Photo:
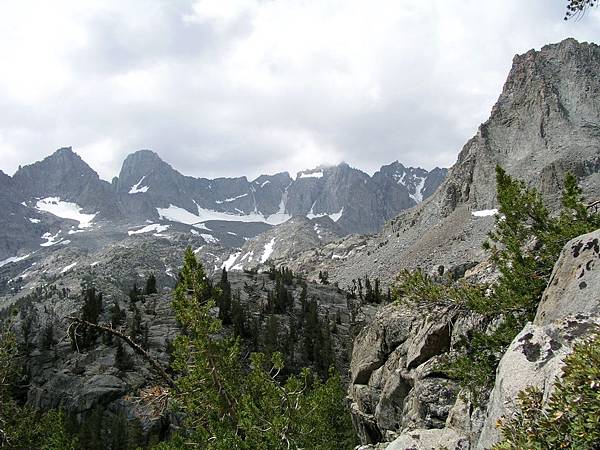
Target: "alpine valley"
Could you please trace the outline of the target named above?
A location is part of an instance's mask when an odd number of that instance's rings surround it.
[[[568,39],[515,57],[503,89],[489,117],[461,150],[453,167],[428,169],[406,167],[397,160],[371,175],[346,164],[257,177],[204,179],[182,175],[152,151],[142,149],[126,157],[118,177],[107,183],[70,148],[61,148],[41,161],[21,167],[12,177],[0,172],[0,312],[6,317],[14,310],[18,340],[27,351],[22,360],[27,379],[20,394],[25,404],[44,409],[63,408],[83,423],[98,419],[98,431],[123,418],[138,445],[146,447],[166,438],[179,420],[169,412],[158,414],[137,398],[160,383],[148,362],[139,357],[130,365],[116,367],[117,345],[99,336],[88,347],[74,350],[67,336],[69,317],[79,314],[92,284],[107,306],[100,313],[99,322],[109,323],[114,310],[128,311],[122,325],[130,335],[138,335],[149,355],[165,367],[170,364],[170,344],[180,329],[170,302],[188,246],[203,263],[214,284],[226,285],[246,319],[226,323],[226,329],[243,337],[242,350],[285,350],[290,372],[306,365],[325,375],[329,364],[340,370],[355,432],[362,449],[488,449],[501,440],[496,421],[509,415],[517,393],[531,384],[541,388],[546,402],[567,355],[600,324],[598,230],[573,239],[564,247],[534,316],[500,355],[498,367],[482,400],[475,399],[457,379],[438,369],[441,360],[459,351],[465,338],[479,332],[491,336],[505,318],[486,322],[484,315],[448,306],[429,308],[403,302],[396,277],[405,269],[418,269],[447,287],[450,283],[493,284],[502,274],[482,244],[497,226],[499,209],[495,171],[498,165],[510,176],[524,181],[523,188],[536,188],[554,216],[558,214],[565,172],[574,174],[587,200],[600,199],[600,46]],[[140,288],[152,276],[157,287],[143,295]],[[266,313],[265,306],[280,300],[288,305]],[[326,350],[305,353],[309,339],[313,347]],[[322,330],[309,336],[307,323]],[[130,303],[142,296],[138,307]]]

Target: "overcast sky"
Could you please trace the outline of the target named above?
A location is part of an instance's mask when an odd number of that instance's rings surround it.
[[[0,14],[0,168],[11,175],[20,165],[39,160],[61,146],[72,146],[105,180],[117,175],[124,156],[141,148],[151,148],[184,174],[207,177],[249,175],[290,171],[343,161],[369,172],[394,160],[427,168],[452,165],[461,147],[487,117],[501,90],[515,54],[572,36],[582,41],[600,42],[600,12],[597,8],[578,21],[563,22],[566,0],[207,0],[195,1],[174,0],[22,1],[1,2]]]

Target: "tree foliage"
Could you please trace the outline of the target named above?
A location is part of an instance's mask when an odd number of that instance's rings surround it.
[[[495,450],[509,450],[532,449],[546,450],[559,449],[593,449],[600,448],[600,334],[596,334],[593,338],[576,345],[574,351],[565,358],[562,379],[558,380],[548,402],[544,405],[542,392],[534,388],[529,388],[521,392],[518,397],[518,409],[512,417],[506,418],[500,422],[503,440],[495,446]]]
[[[0,324],[0,448],[16,450],[73,450],[77,448],[76,441],[66,431],[64,414],[59,411],[50,411],[45,413],[32,408],[20,405],[14,398],[14,389],[19,376],[17,340],[9,324]]]
[[[402,273],[395,288],[395,296],[411,303],[426,307],[441,306],[457,309],[466,313],[476,313],[482,316],[482,326],[460,342],[461,351],[451,356],[445,368],[449,374],[470,390],[476,404],[494,383],[495,370],[503,353],[527,321],[532,320],[555,263],[564,245],[572,238],[600,228],[600,216],[589,211],[584,202],[581,190],[573,174],[566,173],[561,203],[562,208],[558,215],[551,215],[537,190],[527,187],[524,182],[511,178],[502,168],[496,167],[497,195],[499,207],[495,227],[484,244],[500,274],[498,281],[491,286],[477,286],[462,282],[452,283],[449,279],[437,280],[420,271]]]
[[[592,7],[597,4],[597,0],[568,0],[567,5],[567,10],[565,14],[564,20],[568,20],[573,18],[578,17],[585,13],[587,9]]]
[[[280,374],[283,368],[283,357],[279,352],[272,353],[270,361],[260,353],[252,354],[250,373],[243,371],[239,351],[239,338],[227,336],[214,312],[215,300],[211,295],[204,268],[196,259],[192,251],[187,249],[179,283],[174,292],[173,306],[184,331],[174,342],[174,358],[173,367],[180,375],[176,382],[181,392],[176,394],[174,399],[184,418],[183,428],[170,441],[158,447],[164,449],[194,448],[213,449],[269,449],[292,448],[332,449],[351,448],[353,444],[353,433],[348,413],[344,409],[344,392],[339,377],[333,374],[323,383],[306,368],[300,375],[280,381]]]

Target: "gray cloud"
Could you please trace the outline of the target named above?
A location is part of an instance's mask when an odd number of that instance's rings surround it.
[[[344,161],[369,171],[397,159],[404,163],[427,167],[452,165],[463,144],[487,117],[507,75],[513,55],[568,37],[599,42],[600,9],[593,10],[579,21],[563,22],[564,2],[508,0],[488,2],[434,0],[430,2],[342,0],[326,0],[311,3],[289,0],[118,1],[16,3],[2,6],[0,55],[4,63],[0,78],[0,168],[8,173],[69,144],[106,179],[116,175],[126,154],[141,148],[151,148],[183,173],[199,176],[250,176]]]

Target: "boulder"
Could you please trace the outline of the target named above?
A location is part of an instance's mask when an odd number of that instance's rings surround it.
[[[372,373],[384,364],[389,354],[409,337],[413,324],[418,316],[418,312],[393,304],[385,306],[376,316],[372,322],[361,331],[355,339],[350,367],[351,383],[356,384],[367,384]]]
[[[385,450],[436,450],[440,449],[455,450],[468,450],[470,447],[469,439],[455,430],[446,428],[444,429],[419,429],[405,433],[400,436],[387,446]]]
[[[406,363],[408,369],[415,368],[432,357],[448,351],[450,347],[451,337],[451,332],[450,317],[445,314],[429,316],[425,323],[413,337],[407,351],[407,359]]]
[[[489,399],[486,417],[476,448],[482,450],[490,448],[500,440],[501,434],[496,425],[497,421],[503,417],[508,417],[515,411],[517,394],[531,385],[538,388],[544,393],[544,400],[548,399],[557,378],[562,375],[563,360],[572,350],[575,343],[581,338],[587,336],[600,326],[600,318],[583,315],[569,317],[558,323],[542,326],[528,323],[513,341],[501,360],[497,371],[495,384]]]
[[[555,266],[548,286],[539,305],[535,319],[534,324],[543,326],[564,318],[568,315],[583,313],[587,314],[600,315],[600,229],[596,231],[580,236],[568,242],[564,248]]]

